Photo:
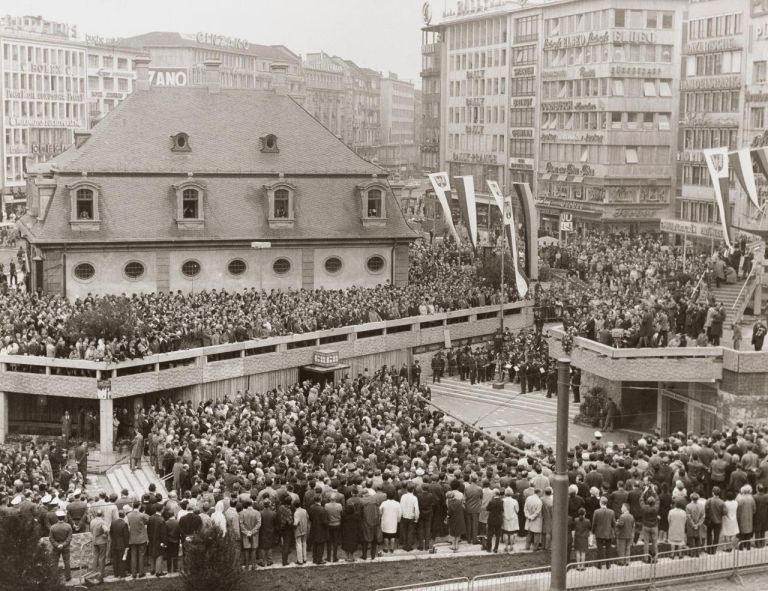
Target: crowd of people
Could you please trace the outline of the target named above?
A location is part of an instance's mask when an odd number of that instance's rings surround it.
[[[723,282],[735,282],[738,276],[746,277],[751,269],[753,255],[743,238],[732,250],[725,249],[712,255],[683,253],[681,249],[664,245],[656,234],[632,237],[622,234],[588,234],[571,238],[567,245],[557,244],[541,249],[541,259],[553,268],[567,270],[572,281],[551,290],[542,290],[537,296],[537,313],[543,317],[562,319],[565,327],[578,335],[615,347],[719,346],[726,324],[728,310],[709,293],[709,286]],[[734,341],[740,340],[740,330],[736,327]]]
[[[498,288],[479,280],[470,259],[463,260],[455,242],[442,242],[429,245],[417,242],[411,246],[410,280],[407,286],[394,286],[388,283],[368,288],[262,291],[252,288],[237,292],[213,289],[189,293],[152,293],[112,295],[91,295],[71,301],[57,294],[28,293],[12,290],[0,295],[0,354],[30,355],[102,361],[115,361],[188,348],[319,330],[499,303],[501,295]],[[80,333],[70,321],[74,317],[105,305],[117,308],[127,307],[132,323],[130,334],[97,335]],[[514,286],[510,286],[505,295],[507,302],[516,299]]]
[[[145,456],[160,474],[169,474],[167,499],[152,487],[140,498],[84,492],[82,467],[57,444],[30,445],[0,458],[0,515],[27,512],[35,518],[57,557],[62,556],[69,577],[69,547],[73,533],[90,531],[94,539],[93,567],[100,579],[106,574],[106,557],[111,555],[114,575],[125,576],[128,556],[132,577],[164,574],[182,568],[185,545],[200,528],[214,527],[236,542],[243,570],[280,564],[373,559],[394,551],[428,551],[445,535],[454,552],[462,543],[479,544],[488,552],[512,552],[519,535],[530,550],[548,550],[552,532],[551,448],[516,437],[493,436],[453,421],[429,404],[430,387],[385,366],[369,376],[367,371],[336,386],[305,382],[259,394],[243,391],[221,400],[198,403],[161,400],[133,418],[132,468],[137,469]],[[697,552],[732,549],[738,541],[763,545],[768,521],[768,430],[741,423],[737,428],[705,434],[678,433],[668,437],[645,437],[627,444],[604,442],[600,434],[569,451],[569,535],[572,560],[583,562],[590,545],[601,559],[614,552],[627,559],[634,543],[644,543],[647,555],[655,556],[662,541],[676,551]]]

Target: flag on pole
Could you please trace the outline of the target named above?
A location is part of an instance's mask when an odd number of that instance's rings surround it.
[[[727,246],[731,248],[730,234],[731,218],[729,195],[729,165],[728,150],[725,146],[717,148],[707,149],[703,151],[706,163],[712,180],[715,193],[715,200],[719,211],[721,222],[723,228],[724,240]]]
[[[738,180],[744,190],[756,208],[760,208],[757,195],[757,190],[754,173],[751,150],[748,148],[729,153],[729,164],[733,169]]]
[[[765,176],[766,180],[768,180],[768,146],[762,147],[752,150],[752,159],[755,164],[760,172]]]
[[[462,217],[467,227],[470,240],[475,249],[477,246],[477,218],[476,201],[473,175],[454,177],[461,181],[457,184],[457,189]]]
[[[486,182],[493,197],[498,207],[500,212],[503,217],[504,207],[504,198],[502,192],[498,183],[496,180],[487,180]]]
[[[505,234],[510,245],[510,249],[512,254],[513,266],[517,291],[521,299],[527,294],[528,288],[527,284],[519,269],[519,260],[517,246],[517,234],[512,203],[510,197],[504,200],[504,212],[503,219]]]
[[[460,239],[453,222],[452,216],[448,199],[446,195],[450,190],[449,178],[446,172],[433,173],[428,175],[433,188],[443,210],[445,221],[457,243],[460,243]]]

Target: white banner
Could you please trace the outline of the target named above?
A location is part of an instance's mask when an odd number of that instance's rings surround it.
[[[494,180],[487,180],[486,182],[493,197],[500,211],[503,216],[504,204],[504,198],[498,182]]]
[[[477,213],[475,192],[473,175],[457,177],[463,181],[463,190],[459,191],[459,198],[464,201],[462,208],[467,218],[469,240],[475,248],[478,244]]]
[[[711,177],[715,193],[715,200],[718,208],[723,229],[723,235],[726,245],[731,249],[730,232],[730,207],[728,191],[729,173],[729,158],[728,151],[726,147],[708,149],[703,151],[705,160]]]
[[[517,245],[517,232],[512,203],[511,199],[507,198],[504,203],[504,224],[510,240],[513,262],[513,266],[515,273],[515,278],[517,291],[520,298],[524,298],[527,293],[528,289],[527,283],[521,274],[519,268],[519,259]]]
[[[460,239],[453,222],[452,216],[448,200],[446,194],[450,189],[449,176],[444,172],[433,173],[428,175],[430,181],[443,210],[445,221],[449,228],[457,243],[459,243]]]

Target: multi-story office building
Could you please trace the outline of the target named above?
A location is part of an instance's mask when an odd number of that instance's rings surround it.
[[[213,59],[221,61],[221,83],[223,88],[267,89],[272,87],[278,76],[283,74],[283,67],[287,67],[285,80],[292,97],[302,100],[304,95],[304,81],[301,58],[283,45],[272,46],[256,45],[242,39],[204,33],[186,34],[175,32],[152,32],[120,40],[122,44],[141,50],[152,59],[153,84],[157,85],[155,78],[159,75],[167,79],[166,86],[177,85],[201,86],[205,84],[205,61]],[[279,75],[275,73],[275,65],[281,66]]]
[[[361,156],[369,160],[375,160],[380,142],[381,125],[380,116],[381,77],[380,73],[370,69],[360,67],[352,61],[334,56],[334,60],[343,68],[345,93],[344,108],[344,126],[342,138],[351,148]]]
[[[423,172],[428,173],[437,171],[440,166],[440,148],[441,106],[441,73],[444,56],[441,27],[426,25],[422,30],[422,67],[421,71],[422,87],[422,108],[420,150],[420,164]]]
[[[725,146],[732,150],[750,146],[768,145],[766,131],[768,96],[766,65],[768,58],[768,5],[750,0],[713,0],[691,3],[684,32],[681,84],[681,110],[678,158],[679,180],[676,213],[680,219],[694,223],[685,227],[707,242],[721,233],[719,212],[712,198],[712,181],[702,154],[703,149]],[[732,170],[729,191],[734,227],[764,233],[768,230],[768,219],[757,210],[742,190]],[[760,175],[755,175],[760,201],[768,200],[768,186]]]
[[[304,107],[317,119],[338,137],[342,137],[345,122],[344,101],[345,97],[344,76],[344,70],[333,58],[323,52],[307,54],[303,62],[303,70],[305,78],[306,96]]]
[[[2,96],[3,104],[1,157],[3,164],[0,189],[3,199],[3,218],[14,207],[25,202],[25,171],[30,164],[47,160],[63,151],[73,143],[75,130],[87,127],[86,78],[86,48],[84,43],[76,40],[76,29],[66,24],[43,20],[39,17],[9,17],[0,18],[0,44],[2,48]]]
[[[124,47],[119,39],[109,39],[94,35],[86,35],[87,53],[87,92],[89,111],[89,124],[93,126],[130,94],[133,90],[135,75],[133,60],[137,55],[137,50],[132,48]]]
[[[396,74],[390,72],[388,76],[381,78],[380,107],[381,134],[380,139],[384,144],[414,144],[415,88],[412,82],[400,80]]]

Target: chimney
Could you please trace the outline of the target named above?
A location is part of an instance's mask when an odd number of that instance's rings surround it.
[[[136,73],[136,84],[135,89],[141,91],[148,91],[150,87],[149,72],[149,64],[152,60],[148,57],[139,56],[133,59]]]
[[[289,89],[287,80],[288,64],[284,63],[272,63],[270,66],[270,71],[273,77],[272,87],[277,95],[287,95]]]
[[[79,148],[86,143],[91,136],[91,131],[80,130],[82,131],[74,131],[74,137],[75,149]]]
[[[211,59],[203,62],[205,70],[205,75],[206,85],[211,94],[216,94],[220,92],[221,88],[221,79],[220,72],[221,60]]]

